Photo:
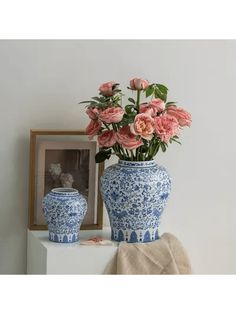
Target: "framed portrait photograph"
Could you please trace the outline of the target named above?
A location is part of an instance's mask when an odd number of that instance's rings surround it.
[[[84,131],[78,130],[31,130],[30,135],[30,163],[29,186],[29,222],[28,227],[32,230],[42,230],[47,229],[46,221],[42,209],[42,203],[43,197],[53,189],[60,187],[77,189],[87,200],[88,208],[81,229],[101,229],[103,216],[103,204],[99,189],[99,180],[104,168],[104,164],[95,164],[95,156],[98,150],[97,143],[95,140],[89,140]]]

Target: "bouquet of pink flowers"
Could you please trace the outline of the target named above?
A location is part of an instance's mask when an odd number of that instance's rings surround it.
[[[129,89],[136,92],[136,98],[128,98],[128,104],[123,108],[122,103],[122,97],[124,96],[119,88],[119,84],[112,81],[102,84],[99,89],[100,95],[82,103],[88,103],[86,112],[91,120],[86,129],[86,133],[91,140],[96,135],[100,149],[96,156],[96,161],[98,163],[110,158],[111,154],[116,154],[121,160],[136,161],[143,161],[152,160],[160,148],[164,153],[169,143],[176,142],[180,144],[179,139],[179,134],[181,129],[186,126],[190,126],[192,121],[190,113],[176,106],[175,102],[167,102],[167,97],[168,89],[165,85],[155,83],[151,84],[146,80],[135,78],[130,81],[130,85]],[[141,101],[143,95],[147,99],[146,102]]]

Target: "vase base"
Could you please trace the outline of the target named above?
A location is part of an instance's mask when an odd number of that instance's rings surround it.
[[[126,230],[116,229],[112,229],[111,240],[119,242],[125,241],[129,243],[142,243],[151,242],[159,239],[158,230],[158,229],[137,230]]]
[[[78,233],[68,234],[57,234],[53,232],[49,232],[49,240],[53,242],[64,243],[70,243],[77,242],[79,240]]]

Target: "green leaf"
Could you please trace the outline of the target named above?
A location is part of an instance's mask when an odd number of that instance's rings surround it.
[[[175,106],[176,108],[176,102],[167,102],[166,104],[166,108],[168,108],[170,106]]]
[[[126,105],[125,108],[125,110],[127,114],[132,116],[136,115],[137,112],[136,111],[134,107],[134,105]]]
[[[124,114],[122,121],[119,123],[123,126],[125,126],[131,123],[133,123],[135,114],[136,113],[129,115],[128,114]]]
[[[100,163],[105,161],[105,160],[110,158],[112,150],[111,152],[111,149],[108,150],[101,150],[95,155],[95,159],[96,163]]]
[[[162,151],[165,152],[166,150],[166,148],[165,143],[162,142],[160,143]]]
[[[153,155],[153,157],[156,155],[160,147],[160,143],[157,143],[154,150]]]
[[[159,98],[166,102],[168,89],[167,87],[161,84],[154,84],[153,89],[154,87],[154,94],[156,98]]]
[[[171,139],[171,140],[181,145],[182,145],[181,142],[178,141],[174,138]]]
[[[168,91],[168,88],[165,86],[161,84],[156,84],[156,85],[161,92],[162,93],[166,95]]]
[[[112,86],[112,90],[117,89],[115,88],[121,84],[117,83]]]
[[[174,105],[178,102],[171,101],[173,102],[167,102],[166,105]]]
[[[92,101],[81,101],[83,102],[79,102],[79,104],[91,103],[95,103]]]
[[[101,98],[99,97],[92,97],[92,99],[97,101],[100,102],[101,100]]]
[[[144,145],[143,144],[140,148],[141,153],[146,153],[148,151],[148,147]]]
[[[145,94],[146,92],[146,97],[148,97],[152,95],[154,90],[153,86],[150,86],[146,89]]]
[[[128,98],[128,99],[131,103],[135,104],[135,100],[132,98]]]
[[[163,100],[164,101],[166,101],[166,95],[163,95],[160,91],[156,89],[154,92],[155,98],[159,98]]]

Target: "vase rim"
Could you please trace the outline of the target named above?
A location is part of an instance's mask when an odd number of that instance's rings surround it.
[[[78,190],[77,190],[73,188],[55,188],[50,191],[57,194],[67,194],[71,195],[78,194]]]
[[[119,159],[118,163],[123,166],[143,167],[148,166],[148,167],[151,166],[156,165],[156,164],[155,160],[141,161],[128,161]]]

